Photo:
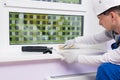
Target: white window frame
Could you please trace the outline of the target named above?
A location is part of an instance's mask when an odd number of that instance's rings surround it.
[[[85,1],[87,0],[82,0],[82,4],[72,4],[64,3],[48,2],[39,1],[21,0],[12,1],[10,0],[1,0],[0,3],[1,13],[0,18],[1,16],[0,21],[3,21],[0,24],[0,35],[1,39],[0,43],[1,55],[4,55],[0,57],[3,60],[0,60],[0,62],[15,61],[33,60],[54,59],[59,59],[62,57],[60,56],[59,55],[55,53],[56,54],[50,54],[42,55],[39,53],[23,53],[21,50],[21,46],[23,45],[10,45],[9,42],[9,12],[18,12],[35,13],[52,14],[56,14],[73,15],[80,15],[85,16],[86,10],[85,3],[86,3]],[[57,48],[59,44],[51,45],[52,44],[48,45],[47,43],[48,48],[50,45],[50,47],[54,47],[56,51],[57,50],[59,49]],[[8,58],[3,58],[6,57]]]

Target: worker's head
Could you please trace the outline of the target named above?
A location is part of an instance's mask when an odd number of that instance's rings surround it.
[[[119,25],[120,28],[120,0],[93,0],[94,9],[96,14],[99,19],[99,24],[103,26],[104,28],[108,30],[112,30],[116,31],[116,30]]]

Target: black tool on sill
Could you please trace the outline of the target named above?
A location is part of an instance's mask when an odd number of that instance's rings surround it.
[[[49,48],[45,46],[22,46],[22,51],[25,52],[43,52],[43,54],[50,52],[48,53],[52,54],[52,49],[54,48],[51,47]]]

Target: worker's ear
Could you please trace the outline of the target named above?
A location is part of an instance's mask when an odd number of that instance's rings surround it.
[[[117,15],[119,15],[115,12],[110,12],[109,15],[113,23],[115,23],[117,19]]]

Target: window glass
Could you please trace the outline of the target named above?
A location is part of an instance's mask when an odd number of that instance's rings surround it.
[[[81,4],[81,0],[33,0],[36,1],[44,1],[51,2],[55,2],[66,3],[77,4]]]
[[[9,15],[9,37],[10,43],[11,45],[26,44],[36,44],[59,43],[64,43],[66,40],[71,39],[72,39],[78,36],[82,36],[83,32],[83,16],[77,15],[69,15],[53,14],[46,14],[30,13],[26,13],[14,12],[10,12]]]

